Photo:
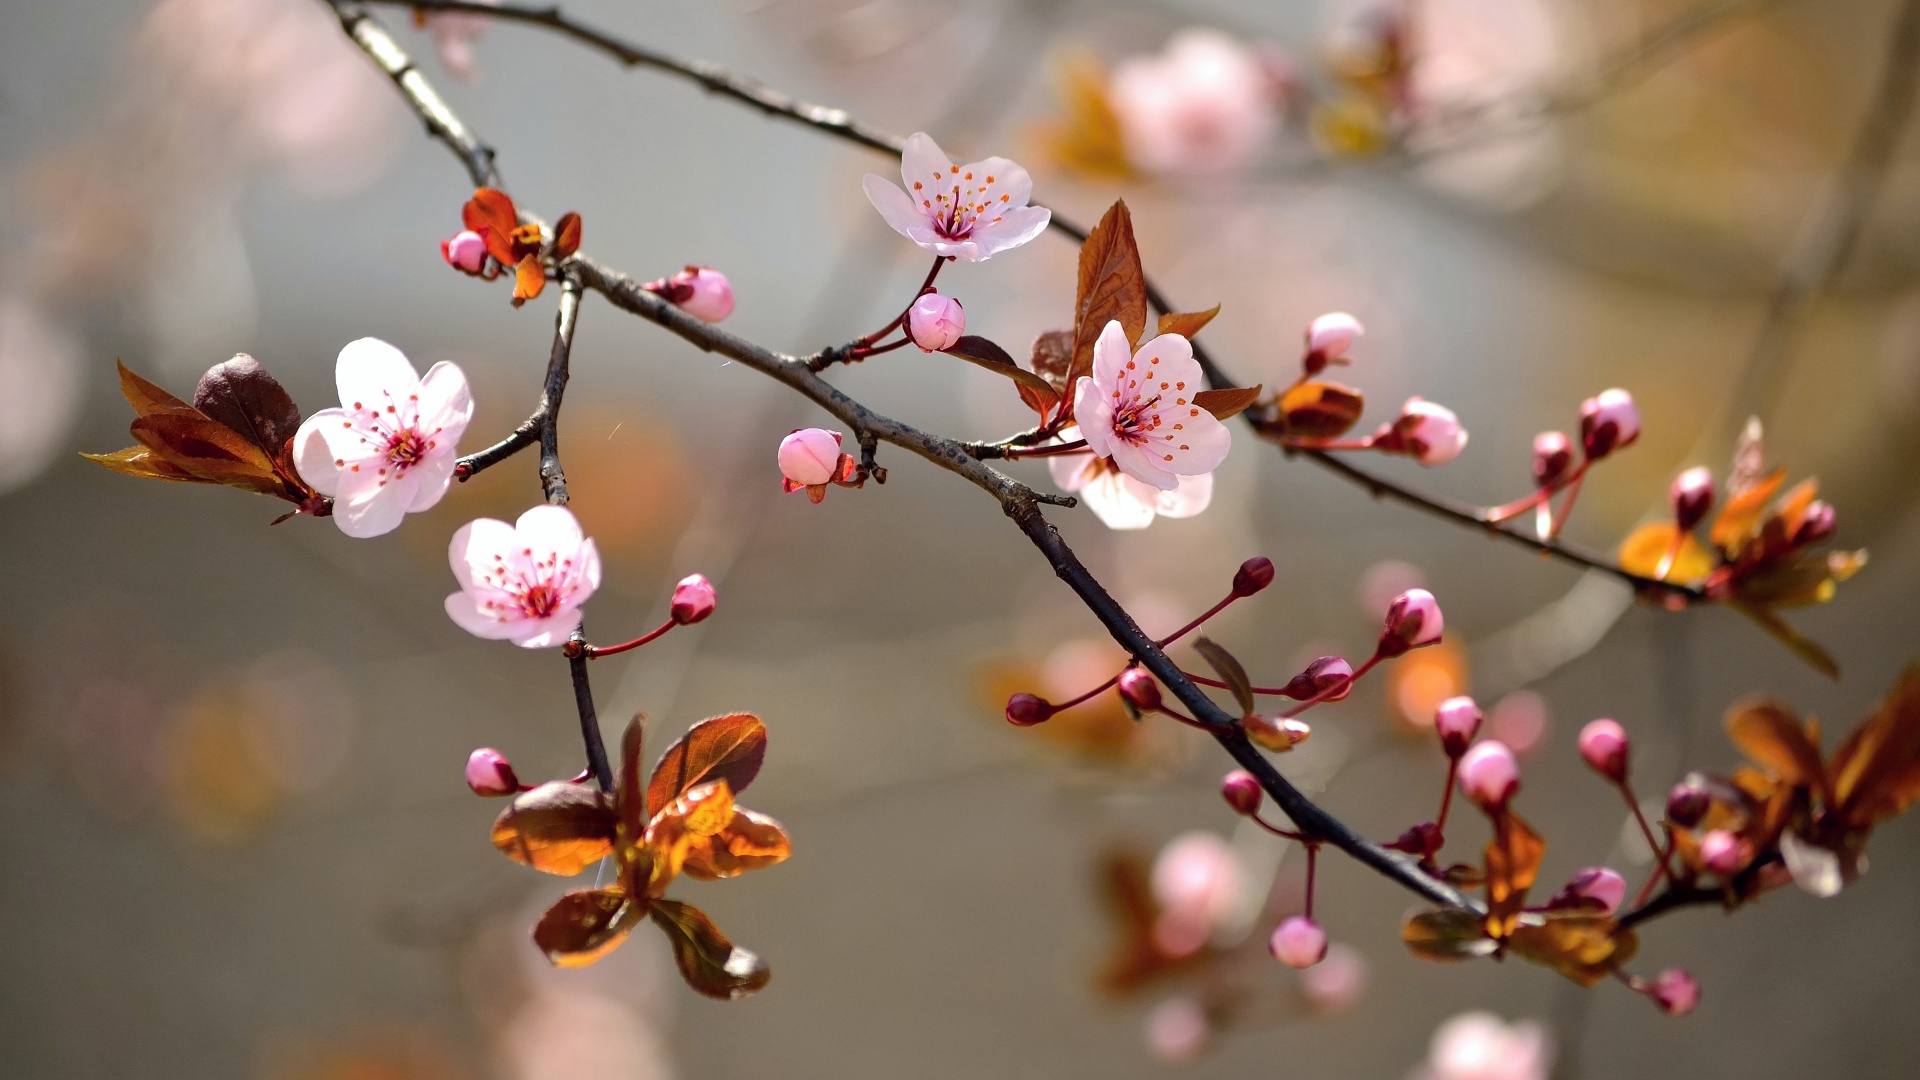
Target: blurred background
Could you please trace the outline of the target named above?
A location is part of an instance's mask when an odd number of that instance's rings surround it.
[[[1540,967],[1418,963],[1396,934],[1411,898],[1339,857],[1323,859],[1318,911],[1340,951],[1309,980],[1266,959],[1254,916],[1299,902],[1300,856],[1239,833],[1216,793],[1224,759],[1197,732],[1126,721],[1109,699],[1029,732],[999,719],[1010,689],[1067,697],[1113,673],[1117,651],[990,502],[951,476],[885,451],[891,481],[813,504],[779,492],[776,440],[824,417],[789,393],[587,298],[563,430],[575,508],[608,561],[588,622],[600,640],[655,626],[676,578],[700,570],[720,588],[714,619],[593,669],[605,725],[647,711],[657,747],[703,715],[751,709],[772,732],[766,768],[747,802],[789,827],[794,859],[734,883],[678,888],[775,970],[765,993],[724,1006],[682,988],[660,936],[645,931],[591,970],[550,970],[526,931],[565,883],[500,859],[459,770],[471,747],[499,746],[531,780],[579,769],[573,703],[559,657],[472,639],[445,619],[446,537],[471,517],[513,516],[539,498],[530,456],[488,473],[391,535],[361,542],[233,490],[133,481],[78,458],[127,444],[115,358],[184,396],[204,369],[244,350],[274,371],[308,412],[330,404],[336,351],[365,334],[467,370],[479,404],[468,446],[501,436],[532,409],[552,329],[549,297],[521,309],[441,262],[467,182],[316,0],[0,0],[0,740],[0,1076],[323,1080],[635,1077],[1305,1076],[1338,1078],[1905,1076],[1920,985],[1920,824],[1896,820],[1874,837],[1872,872],[1830,901],[1785,888],[1732,918],[1701,908],[1648,926],[1636,970],[1686,965],[1704,986],[1697,1013],[1673,1020],[1614,983],[1585,992]],[[1267,682],[1326,652],[1365,656],[1387,597],[1423,582],[1445,605],[1449,640],[1315,715],[1315,736],[1279,766],[1360,830],[1383,840],[1430,814],[1445,764],[1418,722],[1449,692],[1473,692],[1524,755],[1524,811],[1550,840],[1542,888],[1602,861],[1638,878],[1649,864],[1614,794],[1578,763],[1572,734],[1601,714],[1627,726],[1645,798],[1690,768],[1734,765],[1719,722],[1733,699],[1762,691],[1845,731],[1920,652],[1920,148],[1904,138],[1916,73],[1911,4],[1861,0],[1430,0],[1413,3],[998,0],[574,1],[568,11],[652,46],[717,61],[898,132],[927,130],[962,161],[1003,152],[1031,167],[1037,198],[1083,224],[1126,197],[1149,270],[1184,307],[1225,306],[1206,338],[1242,382],[1290,380],[1302,325],[1324,310],[1353,311],[1368,327],[1343,378],[1370,394],[1369,426],[1414,393],[1450,404],[1473,437],[1447,469],[1366,462],[1423,488],[1487,505],[1526,493],[1532,434],[1575,426],[1579,400],[1618,384],[1640,400],[1645,434],[1589,481],[1567,536],[1605,551],[1662,511],[1667,479],[1690,464],[1724,469],[1741,422],[1761,416],[1770,460],[1822,481],[1846,545],[1873,558],[1832,604],[1789,616],[1843,664],[1831,682],[1730,610],[1655,611],[1613,584],[1388,504],[1242,436],[1205,515],[1118,534],[1080,510],[1055,512],[1069,538],[1151,631],[1166,632],[1216,600],[1243,558],[1273,557],[1278,583],[1210,628]],[[859,193],[887,160],[518,26],[432,23],[380,13],[499,159],[515,198],[547,218],[579,210],[588,251],[643,279],[704,262],[732,277],[736,333],[796,353],[851,339],[896,312],[925,267]],[[1108,859],[1163,851],[1226,880],[1214,941],[1252,953],[1116,996],[1098,985],[1122,933],[1102,893]],[[908,349],[833,376],[865,402],[932,431],[991,438],[1026,425],[1004,379]],[[1054,235],[942,278],[980,332],[1013,347],[1070,321],[1076,248]],[[1435,1027],[1475,1009],[1519,1026],[1476,1022],[1480,1072]]]

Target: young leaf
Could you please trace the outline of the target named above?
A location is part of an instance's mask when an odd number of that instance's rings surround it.
[[[481,235],[485,241],[490,255],[503,266],[512,266],[518,261],[513,251],[512,236],[519,223],[516,207],[510,197],[503,192],[490,188],[479,188],[463,207],[462,216],[465,227]]]
[[[1221,305],[1217,304],[1208,310],[1188,313],[1170,313],[1160,316],[1157,327],[1157,334],[1176,334],[1190,340],[1218,315],[1221,309]]]
[[[511,859],[547,873],[568,876],[581,872],[612,852],[616,819],[609,796],[589,786],[556,781],[543,784],[516,797],[494,823],[491,838],[494,845]]]
[[[526,300],[537,298],[545,287],[545,271],[537,254],[528,254],[518,262],[515,273],[515,286],[511,302],[513,306],[518,307],[524,304]]]
[[[1067,374],[1072,364],[1074,339],[1072,330],[1057,330],[1044,332],[1036,337],[1031,346],[1030,368],[1064,396],[1072,389],[1067,384]]]
[[[537,923],[533,933],[534,942],[554,965],[561,967],[578,967],[592,964],[621,944],[645,914],[647,901],[632,899],[619,888],[570,891],[553,904]]]
[[[581,245],[581,217],[575,212],[570,211],[563,214],[554,225],[553,255],[556,260],[563,260],[573,255]]]
[[[744,712],[708,718],[693,726],[684,736],[666,749],[655,768],[647,790],[647,804],[660,812],[693,785],[724,778],[734,793],[744,790],[760,770],[766,747],[766,729],[758,717]]]
[[[162,388],[138,375],[117,360],[116,364],[123,394],[138,416],[144,416],[156,412],[187,410],[191,407]]]
[[[180,482],[203,483],[218,483],[213,480],[194,474],[174,465],[145,445],[137,445],[109,454],[91,454],[82,452],[81,456],[114,471],[132,476]]]
[[[1059,395],[1047,381],[1038,375],[1020,368],[1006,351],[995,343],[983,337],[966,334],[945,352],[1017,382],[1023,400],[1044,419],[1060,399]]]
[[[1575,915],[1564,917],[1548,917],[1542,925],[1520,925],[1507,940],[1509,948],[1524,959],[1552,968],[1583,987],[1591,987],[1610,975],[1615,968],[1628,962],[1637,951],[1637,938],[1631,929],[1619,928],[1610,917],[1592,915]]]
[[[1109,854],[1102,869],[1103,896],[1120,934],[1110,960],[1098,978],[1099,988],[1113,995],[1127,994],[1162,974],[1187,965],[1205,955],[1203,950],[1176,957],[1159,948],[1153,931],[1159,912],[1152,891],[1148,866],[1142,858],[1128,851]]]
[[[1228,684],[1244,715],[1251,715],[1255,710],[1255,701],[1250,680],[1241,664],[1225,648],[1203,636],[1195,640],[1193,647],[1214,669],[1222,681]]]
[[[730,821],[721,831],[711,836],[699,838],[687,847],[682,869],[688,876],[701,881],[735,877],[745,872],[777,864],[787,859],[791,853],[791,841],[781,825],[772,818],[750,810],[735,808]]]
[[[1332,382],[1308,381],[1288,389],[1280,398],[1279,407],[1285,434],[1305,438],[1335,438],[1346,432],[1358,419],[1364,407],[1364,398],[1358,390]]]
[[[1738,703],[1728,712],[1725,722],[1730,740],[1751,760],[1769,770],[1778,779],[1792,785],[1825,789],[1826,777],[1818,748],[1811,743],[1796,718],[1778,703],[1762,700],[1750,700]]]
[[[1193,396],[1193,403],[1213,414],[1217,420],[1225,421],[1245,410],[1257,401],[1264,386],[1258,384],[1254,386],[1200,391]]]
[[[1714,546],[1728,553],[1737,551],[1742,542],[1756,527],[1766,506],[1783,483],[1786,473],[1784,467],[1774,470],[1743,488],[1731,491],[1724,506],[1710,531],[1709,539]]]
[[[1130,343],[1137,344],[1145,329],[1147,310],[1144,274],[1125,201],[1116,201],[1088,236],[1079,258],[1073,353],[1065,386],[1071,387],[1078,377],[1091,373],[1094,344],[1109,321],[1118,320]]]
[[[1859,726],[1835,756],[1832,769],[1835,800],[1844,821],[1855,827],[1864,827],[1905,810],[1920,794],[1920,668],[1908,667],[1891,694],[1879,706],[1872,717]]]
[[[645,724],[644,713],[636,713],[623,733],[620,758],[615,787],[615,803],[618,830],[624,845],[639,843],[651,816],[646,790],[642,785],[642,760]]]
[[[284,486],[266,454],[240,434],[195,412],[156,413],[136,419],[130,426],[130,434],[174,466],[209,481],[269,495],[283,495]]]
[[[1660,577],[1659,571],[1673,549],[1676,527],[1671,521],[1650,523],[1640,526],[1621,544],[1618,554],[1621,568],[1645,577]],[[1713,569],[1712,558],[1693,536],[1687,535],[1681,542],[1679,551],[1667,568],[1663,580],[1686,585],[1697,585],[1705,580]]]
[[[1839,680],[1840,668],[1834,657],[1821,645],[1802,635],[1766,605],[1736,601],[1731,605],[1753,620],[1763,629],[1805,662],[1831,679]]]
[[[203,415],[245,437],[268,458],[292,472],[288,446],[302,421],[301,411],[280,384],[248,354],[239,354],[207,371],[196,387],[193,404]]]
[[[688,985],[701,994],[721,1000],[735,1000],[762,989],[770,979],[770,969],[756,954],[733,945],[702,911],[692,905],[668,900],[655,900],[649,911],[652,920],[664,930],[673,948],[678,968]]]
[[[1495,834],[1485,848],[1486,883],[1489,911],[1485,921],[1490,936],[1504,937],[1512,932],[1519,912],[1524,907],[1526,894],[1536,879],[1546,846],[1545,841],[1522,819],[1509,809],[1501,809],[1495,821]]]
[[[1497,948],[1496,942],[1487,937],[1481,918],[1470,911],[1448,908],[1413,914],[1403,926],[1402,935],[1405,942],[1416,956],[1429,961],[1452,962],[1491,955]]]

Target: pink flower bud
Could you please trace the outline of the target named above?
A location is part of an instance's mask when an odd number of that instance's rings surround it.
[[[1239,814],[1252,815],[1259,809],[1263,796],[1263,790],[1258,780],[1250,773],[1244,770],[1237,769],[1230,772],[1223,778],[1221,792],[1223,799]]]
[[[1275,569],[1271,560],[1265,557],[1255,557],[1243,563],[1236,572],[1232,584],[1232,592],[1234,596],[1243,598],[1254,595],[1270,586],[1275,576]]]
[[[1624,900],[1626,888],[1625,878],[1614,870],[1604,867],[1593,867],[1581,870],[1572,878],[1551,906],[1582,899],[1598,903],[1601,908],[1600,914],[1611,915]]]
[[[1733,877],[1750,861],[1752,853],[1750,844],[1733,832],[1722,829],[1715,829],[1707,832],[1701,839],[1699,850],[1702,862],[1708,870],[1723,878]]]
[[[1381,655],[1390,658],[1401,655],[1413,648],[1434,644],[1441,640],[1444,628],[1443,614],[1433,595],[1425,589],[1415,588],[1402,593],[1393,600],[1386,613],[1384,630],[1375,650]]]
[[[1572,464],[1572,443],[1568,436],[1558,431],[1548,431],[1536,435],[1533,445],[1532,472],[1537,486],[1543,488],[1554,486],[1565,478]]]
[[[1364,335],[1364,326],[1353,316],[1342,311],[1320,315],[1310,323],[1305,333],[1306,354],[1303,362],[1309,374],[1318,372],[1329,363],[1343,358],[1354,340]]]
[[[1687,971],[1677,968],[1670,968],[1660,972],[1648,989],[1649,995],[1663,1011],[1672,1016],[1683,1016],[1693,1011],[1698,1002],[1700,993],[1697,981]]]
[[[443,257],[448,264],[468,274],[479,274],[485,265],[487,250],[485,240],[477,233],[471,230],[463,230],[441,244]]]
[[[1640,415],[1630,394],[1623,389],[1613,388],[1583,402],[1580,410],[1582,445],[1589,460],[1598,460],[1617,450],[1626,448],[1636,440],[1640,430]]]
[[[690,625],[702,621],[713,613],[717,600],[716,592],[710,581],[701,574],[696,573],[681,580],[673,591],[670,608],[670,615],[675,622],[682,625]]]
[[[488,797],[510,796],[520,791],[522,787],[508,759],[497,750],[483,747],[475,750],[470,754],[465,771],[466,783],[475,794]]]
[[[1297,969],[1309,968],[1320,962],[1328,953],[1328,941],[1325,932],[1316,922],[1304,916],[1291,916],[1280,923],[1272,933],[1269,944],[1273,956],[1285,965]]]
[[[729,281],[723,273],[709,267],[689,266],[668,279],[664,295],[690,314],[708,323],[716,323],[728,317],[734,309],[735,304],[733,292]]]
[[[1682,828],[1692,828],[1704,818],[1711,804],[1711,793],[1696,775],[1691,774],[1670,789],[1667,801],[1666,816],[1671,823]]]
[[[778,462],[783,475],[792,485],[801,487],[822,485],[832,481],[838,467],[843,434],[818,428],[796,429],[783,439],[778,449]]]
[[[1589,766],[1614,783],[1623,783],[1628,773],[1628,738],[1621,725],[1612,719],[1596,719],[1583,727],[1577,741],[1579,753]]]
[[[1822,500],[1815,500],[1808,505],[1792,538],[1792,543],[1796,546],[1810,545],[1826,538],[1834,532],[1837,524],[1836,512],[1832,505]]]
[[[1328,949],[1322,962],[1304,971],[1300,977],[1300,990],[1310,1007],[1322,1014],[1342,1012],[1358,1003],[1366,990],[1367,972],[1365,960],[1355,949],[1334,943]]]
[[[1384,451],[1407,454],[1426,466],[1443,464],[1456,458],[1468,442],[1468,434],[1452,411],[1445,407],[1414,396],[1407,400],[1398,419],[1382,428],[1374,437],[1374,448]]]
[[[934,292],[921,295],[912,305],[908,314],[908,329],[913,342],[925,352],[939,352],[951,347],[964,335],[966,322],[962,306],[956,299]]]
[[[1483,715],[1473,698],[1463,695],[1443,700],[1435,711],[1435,728],[1444,750],[1450,758],[1456,758],[1465,752],[1483,722]]]
[[[1316,659],[1301,673],[1292,678],[1284,689],[1285,696],[1302,701],[1315,697],[1331,688],[1338,687],[1320,701],[1339,701],[1350,695],[1353,672],[1351,665],[1343,658],[1336,656],[1324,656]]]
[[[1136,666],[1127,668],[1117,679],[1118,693],[1136,708],[1145,711],[1151,711],[1159,708],[1162,701],[1160,688],[1153,676],[1142,668]]]
[[[1051,703],[1035,695],[1027,693],[1016,693],[1009,698],[1005,710],[1006,719],[1012,724],[1023,727],[1036,725],[1045,721],[1053,715],[1055,708]]]
[[[1264,749],[1278,753],[1289,751],[1310,737],[1311,729],[1307,722],[1297,719],[1254,715],[1243,719],[1243,727],[1250,740]]]
[[[1190,998],[1176,997],[1161,1003],[1149,1014],[1146,1024],[1146,1040],[1150,1051],[1157,1060],[1168,1065],[1188,1064],[1198,1059],[1205,1052],[1211,1033],[1210,1023],[1202,1006]]]
[[[1509,747],[1497,740],[1487,740],[1474,745],[1462,758],[1458,767],[1459,785],[1463,793],[1484,809],[1491,810],[1506,805],[1520,785],[1517,761]]]
[[[1685,470],[1674,479],[1670,489],[1670,501],[1677,528],[1682,532],[1691,532],[1706,516],[1715,502],[1715,486],[1712,474],[1708,468],[1701,466]]]

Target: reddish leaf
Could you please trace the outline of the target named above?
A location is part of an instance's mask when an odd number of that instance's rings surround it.
[[[644,714],[636,712],[623,734],[615,790],[615,805],[620,843],[625,847],[640,843],[651,815],[647,793],[641,781],[645,722]]]
[[[1359,418],[1364,406],[1364,398],[1358,390],[1331,382],[1307,381],[1288,389],[1279,399],[1279,408],[1286,435],[1304,438],[1334,438],[1346,432]]]
[[[1743,489],[1732,491],[1710,531],[1710,540],[1713,545],[1729,553],[1736,551],[1741,541],[1755,529],[1767,504],[1784,481],[1786,469],[1778,468]]]
[[[537,254],[528,254],[519,260],[515,272],[515,283],[512,300],[513,306],[520,307],[526,300],[537,298],[545,287],[545,270]]]
[[[1190,339],[1195,336],[1219,314],[1221,306],[1217,304],[1211,308],[1201,312],[1163,314],[1158,320],[1157,333],[1162,335],[1172,333]]]
[[[191,407],[162,388],[131,371],[123,363],[116,361],[122,392],[139,417],[156,412],[187,410]]]
[[[571,256],[579,249],[581,242],[581,217],[575,212],[570,211],[563,214],[554,226],[555,239],[553,245],[553,255],[556,260],[563,260]]]
[[[180,482],[205,483],[218,482],[189,472],[171,463],[143,444],[109,454],[101,455],[82,453],[82,457],[100,464],[111,470],[132,476]]]
[[[1072,364],[1074,337],[1072,330],[1057,330],[1045,332],[1037,336],[1031,345],[1030,368],[1064,396],[1072,389],[1067,384],[1067,373]]]
[[[1511,933],[1528,891],[1536,879],[1545,849],[1545,841],[1522,819],[1509,809],[1501,809],[1495,819],[1495,835],[1485,847],[1486,882],[1489,910],[1486,923],[1488,934],[1501,939]]]
[[[1906,809],[1920,794],[1920,668],[1909,667],[1891,693],[1852,735],[1836,755],[1833,765],[1834,800],[1844,823],[1862,829]]]
[[[490,188],[479,188],[463,208],[462,216],[465,227],[480,234],[486,242],[489,254],[504,266],[513,266],[519,260],[513,251],[512,236],[519,224],[517,210],[511,198],[503,192]]]
[[[553,904],[538,922],[533,932],[533,940],[552,963],[560,967],[588,966],[619,946],[645,915],[647,902],[633,900],[619,888],[570,891]]]
[[[302,419],[301,412],[281,384],[249,355],[239,353],[230,360],[211,368],[201,379],[196,389],[193,404],[202,414],[246,437],[271,458],[278,459],[299,428]]]
[[[1515,928],[1507,943],[1512,952],[1532,962],[1552,968],[1584,987],[1591,987],[1610,975],[1615,968],[1628,962],[1637,951],[1637,938],[1631,929],[1619,928],[1610,917],[1592,915],[1575,915],[1547,919],[1541,924],[1528,923]]]
[[[668,900],[655,900],[648,913],[665,932],[672,945],[678,967],[688,985],[701,994],[721,1000],[736,1000],[762,989],[770,979],[770,969],[756,954],[733,945],[702,911],[692,905]]]
[[[1764,700],[1750,700],[1738,703],[1728,711],[1725,722],[1730,739],[1749,759],[1769,770],[1777,779],[1793,785],[1825,789],[1826,777],[1818,748],[1812,744],[1796,718],[1778,703]]]
[[[983,337],[966,334],[945,352],[1015,381],[1022,398],[1043,420],[1059,401],[1059,395],[1045,379],[1018,366],[1007,352],[995,343]]]
[[[791,853],[791,840],[780,824],[771,818],[753,811],[735,808],[729,823],[719,832],[689,845],[681,870],[690,877],[700,880],[711,880],[734,877],[745,872],[777,864],[787,859]]]
[[[544,784],[516,797],[494,824],[491,836],[493,844],[510,858],[544,872],[565,876],[579,873],[613,852],[616,824],[610,796],[585,785],[557,781]]]
[[[1203,636],[1195,641],[1193,647],[1214,669],[1222,681],[1227,683],[1242,711],[1243,716],[1251,716],[1255,709],[1255,701],[1250,680],[1243,667],[1232,654],[1223,647]]]
[[[1255,386],[1201,391],[1193,396],[1193,403],[1213,414],[1217,420],[1225,421],[1238,414],[1256,402],[1264,386],[1256,384]]]
[[[766,729],[758,717],[744,712],[708,718],[693,726],[683,737],[668,747],[657,763],[648,786],[647,803],[659,812],[692,786],[715,779],[724,779],[735,794],[745,789],[759,772],[766,749]]]
[[[1416,957],[1430,961],[1451,962],[1491,955],[1498,946],[1486,934],[1481,918],[1470,911],[1449,908],[1413,914],[1403,926],[1402,937]]]
[[[193,412],[165,412],[138,418],[129,427],[133,436],[171,464],[202,479],[278,497],[285,489],[269,457],[237,432]]]
[[[1130,343],[1138,343],[1145,329],[1147,312],[1144,274],[1125,201],[1116,201],[1088,236],[1079,258],[1073,354],[1065,385],[1070,388],[1078,377],[1091,373],[1094,344],[1109,321],[1119,321]]]

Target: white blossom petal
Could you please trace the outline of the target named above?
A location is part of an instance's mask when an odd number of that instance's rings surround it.
[[[350,537],[365,538],[384,534],[397,528],[404,516],[413,492],[413,485],[402,479],[387,481],[371,468],[363,467],[360,472],[340,472],[333,516],[340,530]]]
[[[1085,485],[1080,494],[1089,508],[1102,523],[1115,530],[1145,529],[1155,518],[1155,497],[1160,493],[1128,475],[1112,469],[1102,469],[1101,474]]]
[[[455,453],[449,448],[446,452],[437,452],[430,454],[408,471],[407,479],[416,483],[412,497],[405,509],[409,513],[418,513],[432,508],[445,496],[451,485],[457,460]]]
[[[916,132],[908,137],[904,145],[902,155],[902,179],[910,192],[916,182],[927,182],[934,178],[943,178],[952,171],[953,163],[927,132]]]
[[[453,363],[441,361],[434,364],[420,381],[418,408],[418,423],[423,432],[434,433],[439,444],[450,448],[458,441],[471,419],[474,408],[467,380],[462,370]]]
[[[924,246],[934,236],[926,215],[909,195],[898,187],[876,175],[868,174],[863,178],[863,188],[870,201],[889,226],[899,233]]]
[[[1154,507],[1160,515],[1176,519],[1196,516],[1206,510],[1209,505],[1213,491],[1213,473],[1206,473],[1179,476],[1175,490],[1158,492]]]
[[[418,392],[420,385],[418,373],[400,350],[379,338],[365,337],[351,342],[341,350],[336,363],[336,384],[343,406],[350,410],[366,407],[373,408],[375,402],[403,399]]]

